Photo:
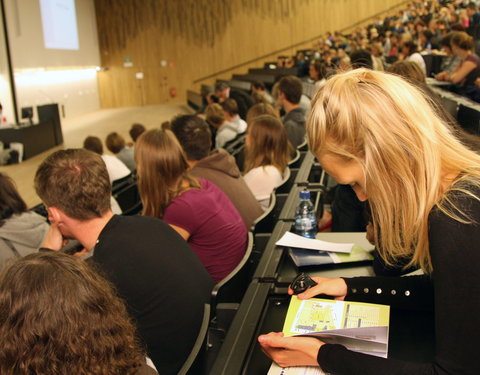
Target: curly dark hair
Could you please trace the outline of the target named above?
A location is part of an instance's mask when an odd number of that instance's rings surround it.
[[[28,375],[37,374],[62,375],[71,374],[80,375],[135,374],[141,365],[144,357],[135,335],[135,329],[128,316],[124,304],[114,294],[113,287],[87,264],[78,258],[58,252],[44,252],[29,255],[5,267],[0,275],[0,374]]]

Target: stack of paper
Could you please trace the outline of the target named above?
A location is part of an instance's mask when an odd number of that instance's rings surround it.
[[[288,253],[297,267],[327,264],[369,261],[373,259],[370,250],[373,250],[373,246],[366,239],[365,232],[357,233],[321,233],[317,234],[317,239],[310,239],[294,234],[290,232],[286,232],[284,236],[276,243],[276,245],[289,247]],[[345,239],[352,241],[346,243]]]

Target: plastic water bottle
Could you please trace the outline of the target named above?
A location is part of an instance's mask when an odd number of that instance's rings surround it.
[[[300,192],[300,201],[295,214],[295,230],[297,234],[309,238],[315,238],[317,231],[317,222],[314,207],[310,199],[310,191],[305,189]]]

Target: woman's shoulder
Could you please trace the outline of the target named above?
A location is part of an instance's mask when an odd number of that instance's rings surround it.
[[[480,179],[465,177],[461,177],[458,181],[454,183],[438,203],[431,213],[429,218],[431,222],[435,222],[437,220],[452,220],[460,222],[464,221],[476,224],[477,226],[480,222]]]
[[[465,58],[465,61],[469,61],[475,63],[477,65],[479,65],[480,63],[480,58],[479,56],[475,54],[471,54]]]

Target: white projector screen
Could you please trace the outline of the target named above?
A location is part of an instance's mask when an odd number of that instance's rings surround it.
[[[44,41],[45,48],[52,49],[78,50],[79,46],[77,24],[76,17],[75,4],[74,0],[40,0],[40,4]]]
[[[14,69],[61,68],[75,67],[96,66],[100,65],[100,61],[94,4],[92,0],[3,0],[6,6],[7,24]]]

